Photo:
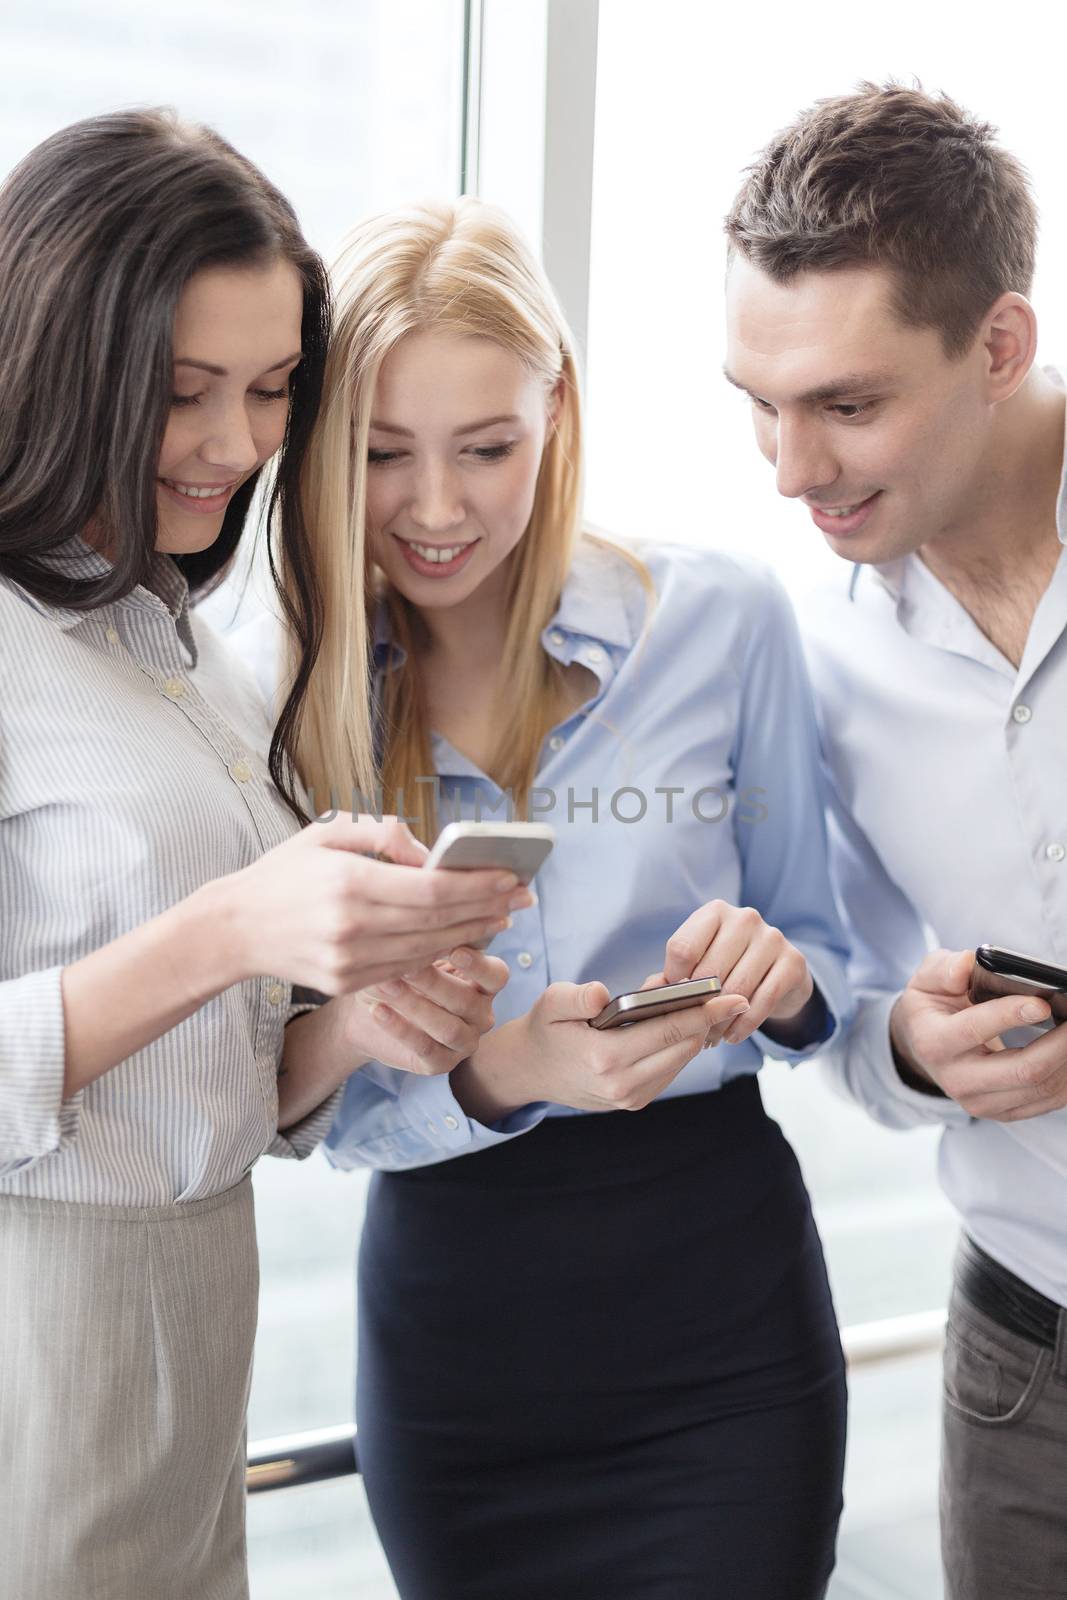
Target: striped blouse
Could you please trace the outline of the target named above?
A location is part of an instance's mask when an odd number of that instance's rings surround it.
[[[307,1155],[329,1127],[336,1096],[282,1136],[277,1135],[277,1078],[286,1021],[303,1010],[280,975],[267,973],[226,990],[177,1027],[65,1101],[61,969],[156,916],[213,878],[241,869],[298,830],[266,770],[271,727],[254,682],[216,634],[190,611],[187,584],[170,557],[157,555],[148,587],[85,614],[42,603],[0,575],[0,1192],[87,1203],[146,1206],[202,1199],[234,1186],[264,1151],[285,1156]],[[51,559],[78,580],[108,571],[107,562],[78,538]]]

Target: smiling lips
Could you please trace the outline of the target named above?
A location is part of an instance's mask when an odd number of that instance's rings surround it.
[[[211,485],[186,483],[160,477],[158,481],[175,503],[179,504],[183,510],[192,514],[213,515],[224,509],[231,495],[241,480],[237,479]]]
[[[824,533],[839,536],[855,533],[866,524],[882,491],[877,491],[866,499],[848,506],[824,507],[808,504],[808,508],[816,524]]]
[[[402,538],[393,534],[409,566],[418,574],[436,579],[448,577],[459,571],[467,562],[478,541],[477,539],[463,543],[455,543],[448,545],[431,545]]]

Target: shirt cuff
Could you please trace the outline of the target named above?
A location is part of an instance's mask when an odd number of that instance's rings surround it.
[[[826,1012],[825,1024],[817,1036],[801,1047],[791,1048],[757,1029],[751,1038],[766,1057],[797,1064],[825,1051],[838,1039],[842,1029],[850,1020],[854,1009],[850,991],[842,965],[821,947],[811,947],[798,942],[796,946],[806,958],[815,988],[822,996]]]
[[[974,1119],[952,1098],[927,1094],[908,1086],[900,1077],[893,1057],[889,1029],[891,1012],[899,996],[892,994],[861,1000],[852,1027],[838,1037],[828,1055],[827,1068],[832,1082],[860,1104],[876,1120],[887,1126],[903,1129],[922,1125],[965,1126]]]
[[[267,1154],[284,1159],[305,1160],[325,1138],[339,1109],[343,1092],[343,1086],[336,1089],[331,1095],[304,1118],[289,1126],[283,1131],[277,1129],[267,1149]]]
[[[57,967],[0,984],[0,1174],[10,1174],[70,1145],[78,1135],[84,1089],[64,1101],[65,1053],[65,1023],[61,982],[63,967]]]
[[[401,1085],[399,1096],[399,1108],[412,1132],[422,1141],[440,1151],[438,1160],[503,1143],[537,1125],[546,1116],[547,1104],[540,1102],[525,1106],[489,1125],[482,1124],[464,1112],[453,1092],[449,1074],[430,1077],[408,1074]]]

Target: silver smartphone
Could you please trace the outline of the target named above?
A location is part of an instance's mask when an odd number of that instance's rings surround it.
[[[546,824],[518,822],[455,822],[447,825],[436,840],[423,869],[440,868],[467,870],[487,868],[513,872],[524,885],[531,881],[557,842],[554,830]]]
[[[702,1003],[721,992],[721,981],[715,977],[707,977],[623,994],[612,999],[595,1018],[589,1019],[589,1026],[602,1030],[620,1027]]]
[[[556,838],[553,828],[545,824],[499,822],[495,823],[458,822],[446,825],[436,840],[422,868],[441,868],[454,870],[495,869],[513,872],[524,886],[529,884],[553,848]],[[471,948],[484,949],[493,942],[488,938],[471,942]]]

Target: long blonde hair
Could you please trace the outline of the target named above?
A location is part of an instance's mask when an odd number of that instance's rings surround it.
[[[502,212],[470,196],[450,204],[427,204],[370,217],[351,233],[334,268],[336,312],[320,417],[305,474],[305,516],[325,606],[323,645],[307,692],[298,750],[298,768],[319,809],[321,796],[375,793],[379,766],[386,810],[402,805],[427,841],[438,831],[431,785],[414,783],[434,772],[417,660],[420,631],[416,610],[379,575],[371,583],[366,542],[366,483],[369,423],[382,361],[406,334],[427,329],[488,338],[515,355],[544,384],[546,401],[558,386],[560,406],[544,447],[529,524],[510,561],[506,635],[498,682],[507,686],[508,707],[490,766],[495,782],[515,796],[516,814],[523,814],[545,735],[557,717],[563,686],[562,670],[542,647],[541,636],[559,602],[580,533],[581,419],[573,338],[544,274],[516,228]],[[371,609],[380,594],[388,604],[393,637],[405,659],[385,673],[377,760],[369,694]]]

